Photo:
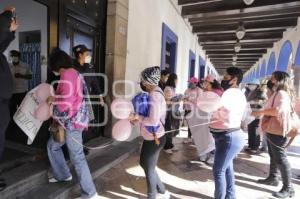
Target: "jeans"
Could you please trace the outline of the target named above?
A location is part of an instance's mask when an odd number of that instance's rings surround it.
[[[9,104],[9,100],[4,100],[0,99],[0,114],[1,112],[0,121],[0,162],[1,160],[3,155],[5,139],[5,133],[10,120]]]
[[[249,148],[254,149],[252,150],[257,150],[259,148],[260,144],[260,134],[258,130],[259,123],[259,119],[256,119],[248,125],[248,142]]]
[[[148,191],[147,196],[148,199],[154,199],[156,198],[156,194],[157,192],[163,194],[165,193],[165,187],[161,181],[157,173],[156,168],[156,167],[160,152],[165,144],[166,140],[166,135],[165,135],[159,139],[161,144],[157,145],[156,145],[154,141],[150,141],[144,140],[141,151],[140,158],[140,164],[143,169],[145,173],[147,183],[147,187]]]
[[[215,199],[231,199],[236,198],[235,193],[235,181],[233,165],[233,160],[236,156],[242,149],[245,144],[245,140],[241,130],[237,130],[230,133],[212,133],[215,140],[215,146],[216,148],[215,153],[215,157],[213,169],[213,173],[215,182]]]
[[[285,187],[291,187],[291,168],[290,163],[289,163],[287,158],[286,149],[282,148],[287,142],[287,138],[282,136],[269,134],[267,132],[268,143],[268,147],[270,158],[270,165],[269,178],[272,178],[277,179],[278,175],[278,169],[279,169],[283,183],[284,188]]]
[[[77,143],[82,143],[82,130],[76,130],[72,131],[66,131],[65,143],[61,143],[55,142],[52,136],[50,138],[47,145],[48,155],[52,169],[53,174],[55,179],[62,181],[68,178],[72,175],[64,157],[61,147],[66,143],[69,153],[70,159],[75,168],[76,173],[80,182],[81,192],[83,198],[90,198],[96,194],[96,190],[85,156],[83,150],[83,146]]]

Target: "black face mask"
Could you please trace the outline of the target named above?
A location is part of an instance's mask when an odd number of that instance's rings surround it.
[[[145,92],[147,92],[147,88],[140,82],[140,88]]]
[[[269,88],[267,89],[273,90],[275,85],[273,82],[269,82],[267,86]]]
[[[224,91],[228,89],[232,86],[230,83],[230,82],[232,79],[228,80],[222,80],[221,82],[221,86],[224,90]]]

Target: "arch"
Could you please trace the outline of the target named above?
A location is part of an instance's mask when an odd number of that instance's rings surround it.
[[[294,65],[295,63],[296,67],[300,67],[300,41],[298,44],[297,51],[295,56],[295,60]]]
[[[272,75],[272,74],[275,70],[276,64],[275,66],[276,62],[276,59],[275,54],[276,53],[272,52],[269,58],[268,64],[267,67],[267,71],[266,75]]]
[[[260,68],[261,68],[260,73],[260,78],[264,78],[266,74],[266,62],[264,59],[263,61]]]
[[[293,50],[292,47],[292,45],[290,41],[288,39],[283,45],[281,48],[280,54],[278,60],[277,66],[277,70],[286,72],[288,67],[289,60]]]
[[[258,79],[259,79],[260,75],[260,66],[257,66],[256,71],[255,78]]]

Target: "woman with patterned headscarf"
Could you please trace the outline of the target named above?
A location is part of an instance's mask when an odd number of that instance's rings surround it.
[[[140,115],[134,114],[130,115],[129,120],[132,122],[138,122],[140,125],[141,135],[143,136],[144,140],[141,151],[140,158],[140,164],[144,171],[146,176],[147,186],[147,199],[154,199],[159,198],[166,199],[170,198],[169,192],[165,190],[165,187],[161,181],[156,171],[156,167],[160,152],[164,146],[166,142],[166,138],[164,126],[166,113],[166,103],[163,92],[158,86],[160,78],[160,67],[150,67],[142,71],[141,76],[141,81],[140,86],[143,91],[149,93],[149,112],[148,116],[144,117]],[[150,127],[155,127],[155,131],[149,131]]]

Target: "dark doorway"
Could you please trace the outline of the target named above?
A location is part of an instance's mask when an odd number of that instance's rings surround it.
[[[165,24],[163,23],[162,41],[161,64],[161,68],[164,69],[168,69],[170,72],[175,73],[176,71],[177,51],[177,46],[178,38],[176,34]]]

